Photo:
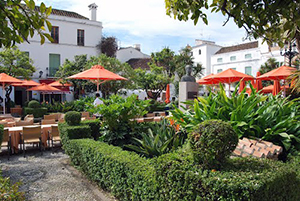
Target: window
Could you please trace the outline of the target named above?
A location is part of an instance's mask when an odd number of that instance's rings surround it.
[[[223,61],[222,58],[218,58],[217,61],[219,63],[221,63]]]
[[[55,26],[52,26],[51,37],[53,38],[53,42],[51,43],[59,43],[59,27]]]
[[[59,68],[60,64],[60,54],[49,54],[49,75],[50,77],[54,77],[56,73],[56,72]]]
[[[218,69],[217,72],[218,73],[222,72],[223,70],[222,69]]]
[[[77,45],[80,46],[84,46],[84,30],[82,30],[78,29],[77,32]]]
[[[230,61],[235,61],[236,60],[236,56],[231,56],[230,59]]]
[[[201,49],[199,49],[199,55],[201,55]]]
[[[251,59],[252,57],[252,55],[250,54],[245,54],[245,59]]]
[[[246,68],[245,66],[245,74],[250,75],[252,75],[252,67],[251,66],[247,66]]]

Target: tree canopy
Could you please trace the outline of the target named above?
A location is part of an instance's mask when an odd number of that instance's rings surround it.
[[[200,18],[206,24],[208,24],[208,18],[206,14],[207,10],[211,8],[211,12],[220,12],[226,17],[225,19],[224,26],[231,18],[239,28],[243,27],[246,31],[248,36],[256,38],[260,37],[264,38],[268,43],[277,42],[282,47],[285,41],[291,41],[296,40],[298,48],[300,50],[300,2],[297,0],[249,0],[240,1],[232,0],[212,0],[214,1],[204,0],[187,1],[179,0],[165,0],[166,11],[168,15],[173,15],[175,19],[183,20],[185,21],[189,19],[193,20],[196,25]]]
[[[52,10],[51,7],[47,8],[44,3],[41,3],[39,7],[36,7],[34,0],[0,0],[0,21],[1,19],[0,28],[0,48],[5,47],[12,47],[17,43],[21,43],[25,41],[29,42],[27,37],[33,37],[33,35],[37,33],[41,39],[41,44],[45,43],[45,38],[51,41],[52,39],[49,33],[46,32],[45,25],[46,24],[49,31],[51,31],[51,23],[46,19],[51,13]]]
[[[118,48],[117,42],[116,38],[111,36],[109,37],[102,36],[102,38],[98,45],[96,46],[99,52],[108,56],[109,57],[116,57],[116,52]]]

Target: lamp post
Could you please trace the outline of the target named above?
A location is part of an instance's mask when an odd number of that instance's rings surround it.
[[[285,43],[284,49],[285,49],[283,53],[281,49],[280,51],[280,55],[288,58],[289,60],[289,66],[291,66],[292,59],[298,54],[299,54],[296,50],[296,46],[297,46],[295,42],[288,42],[290,43]]]

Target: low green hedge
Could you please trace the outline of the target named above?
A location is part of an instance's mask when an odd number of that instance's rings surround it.
[[[83,125],[88,125],[91,129],[91,134],[95,141],[96,140],[100,137],[100,120],[98,119],[94,119],[96,120],[85,120],[80,123]]]
[[[110,190],[116,196],[123,200],[221,200],[283,200],[296,201],[300,200],[300,183],[293,168],[284,163],[268,160],[262,160],[250,158],[242,158],[230,159],[226,165],[221,168],[221,171],[209,170],[204,170],[195,164],[192,156],[184,152],[167,154],[157,158],[151,159],[146,159],[132,152],[124,151],[120,148],[109,145],[89,139],[68,140],[68,146],[64,147],[69,155],[73,164],[77,166],[92,180],[98,183],[102,188]]]
[[[19,192],[19,187],[20,183],[18,183],[12,184],[9,178],[4,178],[2,177],[2,173],[0,170],[0,200],[3,201],[11,201],[9,200],[18,201],[24,201],[25,199],[24,193],[23,192]]]
[[[25,107],[24,110],[24,116],[28,115],[29,114],[33,114],[34,117],[37,118],[43,117],[46,113],[47,115],[47,108],[43,107],[39,108],[33,108]]]
[[[3,139],[4,127],[5,126],[0,124],[0,149],[1,147],[1,146]]]

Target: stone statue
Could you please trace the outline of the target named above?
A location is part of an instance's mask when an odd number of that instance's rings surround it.
[[[185,68],[186,72],[186,76],[185,74],[181,79],[181,82],[196,82],[196,79],[192,76],[191,75],[192,71],[192,67],[191,65],[187,65]]]

